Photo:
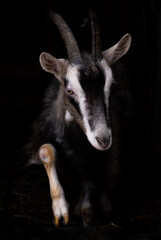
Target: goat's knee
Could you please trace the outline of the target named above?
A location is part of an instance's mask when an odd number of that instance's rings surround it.
[[[49,165],[49,166],[55,163],[56,158],[55,149],[51,144],[44,144],[40,147],[39,152],[39,156],[41,161],[45,167]]]

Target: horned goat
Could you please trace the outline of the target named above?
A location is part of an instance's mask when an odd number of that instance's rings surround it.
[[[111,186],[117,173],[117,160],[113,156],[113,150],[117,144],[117,130],[115,130],[115,124],[119,129],[119,123],[117,120],[118,114],[112,102],[112,88],[113,84],[117,84],[117,80],[114,80],[112,68],[113,64],[127,52],[131,43],[131,38],[130,34],[126,34],[117,44],[102,52],[100,37],[99,28],[96,14],[91,10],[92,48],[92,53],[81,53],[71,30],[63,18],[57,12],[51,12],[50,16],[57,27],[65,44],[68,56],[68,59],[57,59],[48,53],[44,52],[40,55],[40,63],[42,68],[55,76],[45,94],[43,109],[33,128],[33,134],[32,139],[27,148],[29,158],[32,163],[38,161],[44,165],[48,176],[52,203],[52,208],[56,226],[60,224],[60,219],[63,219],[66,225],[69,220],[69,207],[63,185],[67,184],[66,180],[73,184],[72,193],[74,199],[78,189],[81,191],[74,211],[78,216],[82,217],[83,222],[86,226],[92,224],[98,206],[99,211],[109,212],[111,209],[110,199]]]

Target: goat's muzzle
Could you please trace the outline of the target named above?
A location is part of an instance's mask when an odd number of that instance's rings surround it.
[[[110,145],[111,137],[111,136],[107,137],[96,137],[96,139],[98,143],[103,150],[107,150],[109,145]]]

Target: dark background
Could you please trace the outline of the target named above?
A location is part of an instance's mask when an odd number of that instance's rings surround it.
[[[147,234],[150,228],[150,234],[155,234],[160,228],[161,196],[161,83],[161,0],[138,0],[132,1],[126,0],[74,1],[76,2],[49,0],[6,0],[0,8],[0,137],[1,141],[0,148],[0,186],[2,190],[0,194],[1,198],[0,205],[0,218],[6,227],[14,222],[18,223],[17,218],[24,222],[38,224],[44,217],[35,217],[27,212],[30,207],[25,205],[21,198],[25,195],[23,190],[27,180],[34,186],[27,188],[29,196],[36,187],[38,195],[39,173],[46,175],[42,170],[23,168],[24,162],[19,156],[20,150],[27,141],[30,134],[30,127],[40,111],[42,104],[43,93],[51,78],[49,74],[43,72],[39,64],[39,55],[45,50],[58,58],[66,57],[66,50],[58,32],[48,16],[48,10],[58,11],[66,20],[70,26],[77,40],[81,50],[90,49],[91,33],[81,26],[87,17],[89,8],[94,8],[99,18],[103,50],[117,43],[124,34],[128,33],[132,34],[132,45],[127,55],[119,61],[125,66],[129,89],[132,101],[132,112],[127,149],[127,161],[125,169],[124,182],[125,186],[124,195],[129,210],[127,219],[131,218],[137,222],[137,217],[141,216],[146,226],[143,232]],[[47,225],[51,224],[50,220],[45,220]],[[139,224],[138,231],[142,231]],[[148,218],[151,213],[152,219]]]

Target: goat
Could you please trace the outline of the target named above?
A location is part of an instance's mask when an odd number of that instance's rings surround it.
[[[114,126],[117,121],[117,112],[112,108],[111,97],[111,88],[115,81],[113,76],[112,65],[128,51],[131,43],[131,38],[130,34],[126,34],[117,44],[102,52],[98,22],[96,14],[91,10],[92,46],[92,53],[81,53],[75,38],[71,30],[63,18],[57,12],[51,12],[50,15],[53,21],[58,28],[67,50],[68,59],[58,59],[45,52],[41,53],[40,58],[40,63],[42,68],[55,76],[45,94],[43,109],[33,128],[33,134],[32,139],[28,146],[28,152],[31,163],[38,161],[44,165],[48,176],[52,203],[52,208],[56,226],[58,226],[62,217],[66,226],[69,221],[69,207],[64,192],[63,181],[65,185],[65,176],[73,182],[72,196],[74,199],[75,193],[74,186],[82,189],[80,197],[74,211],[76,215],[81,216],[84,224],[88,225],[92,224],[95,214],[95,207],[97,204],[102,211],[108,212],[112,209],[109,199],[109,195],[117,172],[118,161],[113,156],[113,150],[117,144],[117,131]]]

